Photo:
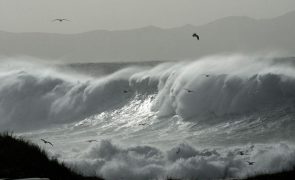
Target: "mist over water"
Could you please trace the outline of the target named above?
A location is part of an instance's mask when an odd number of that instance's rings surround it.
[[[76,170],[86,175],[97,175],[109,179],[159,179],[168,177],[212,179],[249,176],[258,173],[275,172],[290,168],[294,165],[295,152],[293,145],[294,141],[295,93],[295,58],[277,58],[265,56],[230,55],[232,56],[211,56],[193,61],[138,65],[129,65],[102,72],[92,64],[91,71],[84,69],[87,64],[76,65],[75,71],[68,65],[46,64],[35,61],[17,60],[3,61],[0,68],[0,131],[12,130],[46,148],[50,155],[63,161]],[[55,143],[53,148],[42,145],[38,138],[45,138]],[[94,139],[98,142],[88,143],[88,139]],[[255,165],[249,165],[246,161],[254,161]],[[240,150],[247,153],[239,156]]]

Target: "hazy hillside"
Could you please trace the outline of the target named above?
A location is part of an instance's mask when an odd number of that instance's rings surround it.
[[[0,56],[13,56],[24,55],[52,59],[63,59],[69,61],[103,62],[112,61],[139,61],[162,60],[174,60],[193,59],[203,55],[219,53],[244,52],[265,52],[280,51],[295,55],[295,11],[273,19],[257,20],[245,17],[232,17],[224,18],[202,26],[196,26],[188,25],[181,27],[169,29],[163,29],[151,26],[139,29],[120,31],[107,31],[101,30],[77,34],[66,35],[62,34],[36,33],[11,33],[0,31]],[[196,31],[200,36],[200,41],[198,41],[190,35]]]

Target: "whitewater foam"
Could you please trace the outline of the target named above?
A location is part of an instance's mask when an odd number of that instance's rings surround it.
[[[139,65],[121,68],[109,73],[96,73],[100,76],[89,76],[85,72],[61,71],[60,65],[46,65],[36,63],[11,63],[8,68],[5,62],[0,69],[0,131],[10,130],[21,132],[23,136],[40,145],[39,138],[45,138],[54,142],[55,146],[46,149],[50,154],[86,175],[98,175],[108,179],[151,179],[171,177],[188,179],[194,177],[202,179],[241,177],[266,172],[276,172],[294,166],[294,124],[295,82],[294,59],[233,55],[235,56],[211,56],[191,62],[176,62],[162,63],[153,67]],[[242,157],[236,152],[247,149],[250,155]],[[96,139],[99,143],[93,145],[86,142],[90,139]],[[253,166],[249,166],[246,161],[256,162]],[[255,149],[249,150],[254,145]]]
[[[104,140],[100,143],[92,146],[86,151],[79,153],[78,158],[65,160],[71,167],[87,175],[94,175],[101,176],[107,179],[116,179],[120,178],[127,179],[164,179],[167,177],[186,179],[196,178],[203,179],[218,179],[238,177],[243,178],[252,175],[268,172],[278,172],[283,170],[287,170],[293,167],[295,158],[294,148],[285,144],[271,145],[258,145],[254,148],[250,146],[238,147],[227,149],[226,151],[220,148],[198,150],[186,144],[180,144],[164,152],[156,148],[145,146],[139,146],[126,148],[122,148],[114,145],[109,141]],[[247,151],[247,155],[242,156],[238,154],[241,151]],[[248,161],[254,162],[254,165],[248,165]]]

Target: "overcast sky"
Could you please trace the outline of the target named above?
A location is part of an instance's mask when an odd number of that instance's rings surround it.
[[[0,0],[0,30],[15,32],[46,32],[71,33],[82,32],[99,29],[115,30],[122,29],[129,29],[151,25],[167,28],[189,24],[197,25],[204,24],[222,17],[231,16],[247,16],[255,18],[269,18],[278,16],[286,13],[295,10],[295,0]],[[69,18],[71,22],[58,23],[51,20],[55,18]]]

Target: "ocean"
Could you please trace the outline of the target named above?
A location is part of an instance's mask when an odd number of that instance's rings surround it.
[[[51,63],[26,57],[3,59],[0,68],[0,132],[13,131],[18,135],[35,143],[47,151],[50,157],[56,158],[83,175],[97,176],[112,180],[125,179],[165,179],[169,177],[185,179],[213,179],[242,178],[258,174],[279,172],[295,167],[295,149],[294,145],[295,135],[295,57],[275,57],[264,55],[236,55],[207,56],[194,61],[129,63]],[[42,142],[41,138],[53,143],[53,147]]]

